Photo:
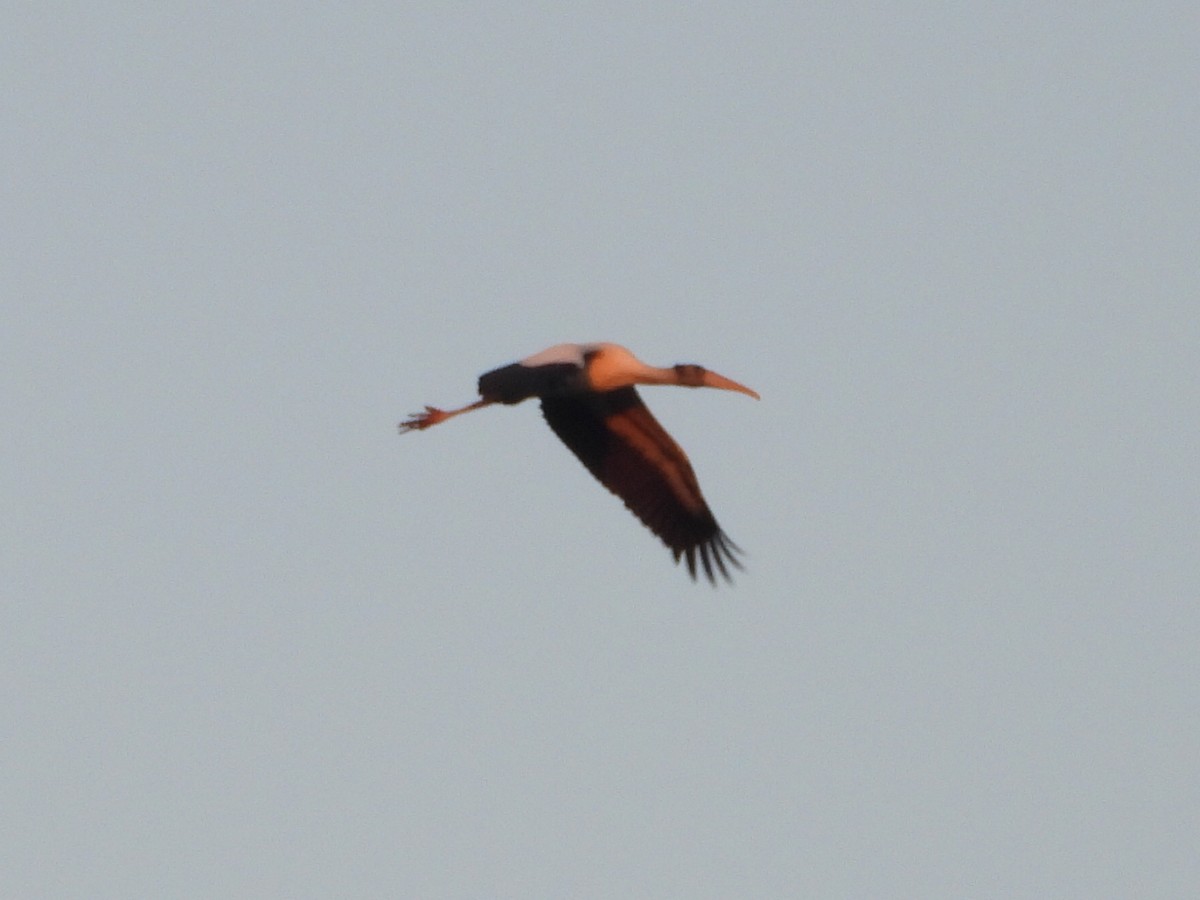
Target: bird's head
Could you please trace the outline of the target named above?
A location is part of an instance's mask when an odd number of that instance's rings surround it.
[[[693,364],[678,364],[672,368],[677,377],[676,384],[692,387],[707,387],[740,392],[748,395],[756,399],[760,399],[760,395],[752,389],[701,366]]]

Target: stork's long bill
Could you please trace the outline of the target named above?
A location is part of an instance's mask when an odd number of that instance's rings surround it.
[[[696,578],[697,557],[709,582],[716,583],[716,572],[730,582],[729,566],[742,567],[735,554],[741,551],[721,530],[703,496],[687,456],[644,405],[634,385],[674,385],[735,391],[760,399],[754,390],[698,365],[682,364],[666,368],[648,366],[619,344],[559,344],[530,357],[483,374],[478,381],[479,400],[449,412],[431,406],[400,424],[400,432],[423,430],[458,415],[496,403],[512,405],[537,396],[548,425],[605,487],[622,499],[627,507],[668,546],[677,562],[683,557],[691,577]]]

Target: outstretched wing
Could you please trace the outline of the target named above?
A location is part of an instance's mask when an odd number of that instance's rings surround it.
[[[739,549],[721,530],[706,503],[686,455],[644,405],[634,387],[605,392],[541,398],[542,413],[550,427],[604,486],[622,499],[627,507],[670,548],[676,561],[684,557],[690,575],[695,579],[697,554],[708,579],[715,584],[714,566],[727,581],[732,581],[726,563],[742,568],[734,554]]]

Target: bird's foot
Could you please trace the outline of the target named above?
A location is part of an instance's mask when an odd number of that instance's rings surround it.
[[[399,433],[405,433],[414,430],[423,430],[441,422],[450,416],[446,411],[426,405],[424,413],[414,414],[407,420],[399,424]]]

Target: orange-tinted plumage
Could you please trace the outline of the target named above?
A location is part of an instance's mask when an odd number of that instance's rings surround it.
[[[742,568],[734,554],[740,551],[721,529],[706,502],[686,454],[651,414],[632,385],[637,384],[675,384],[694,387],[714,387],[759,396],[744,386],[692,364],[663,369],[646,366],[625,349],[611,344],[559,345],[527,359],[484,374],[479,380],[480,400],[462,409],[446,412],[430,407],[402,424],[401,431],[422,430],[455,415],[493,403],[514,404],[533,396],[540,397],[542,412],[549,426],[601,483],[618,497],[671,551],[676,561],[683,558],[692,577],[696,578],[697,562],[710,582],[715,583],[717,574],[730,581],[729,566]]]

